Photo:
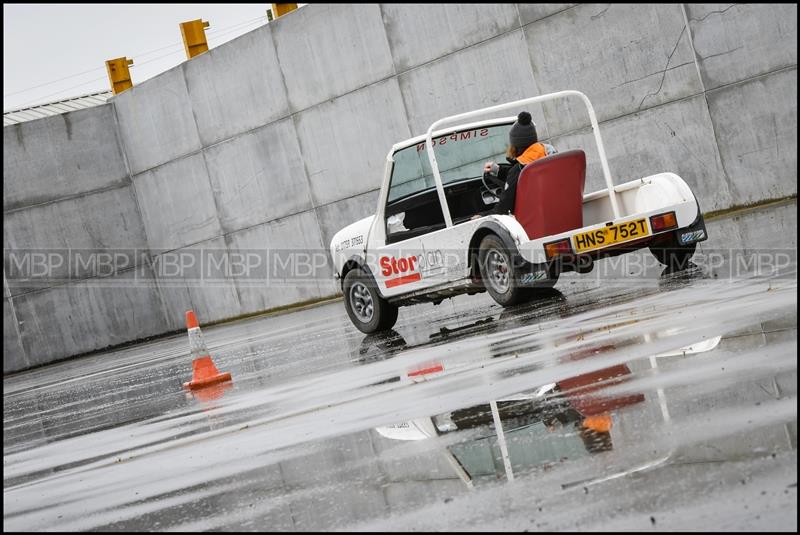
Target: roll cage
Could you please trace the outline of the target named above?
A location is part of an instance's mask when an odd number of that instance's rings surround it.
[[[515,116],[498,118],[457,125],[442,130],[441,126],[460,121],[467,120],[490,114],[562,98],[579,98],[587,109],[600,161],[614,220],[621,216],[615,190],[595,112],[587,96],[580,91],[566,90],[523,99],[441,118],[430,125],[425,135],[416,137],[394,145],[387,155],[387,162],[385,174],[379,197],[378,209],[370,231],[372,238],[382,242],[386,242],[386,228],[385,224],[386,210],[394,162],[394,155],[399,151],[424,141],[440,206],[446,229],[454,225],[445,194],[445,189],[434,150],[433,139],[458,131],[507,124],[516,120]],[[429,192],[429,189],[411,194],[406,197]]]

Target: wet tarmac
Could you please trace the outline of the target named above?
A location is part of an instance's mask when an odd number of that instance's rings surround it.
[[[366,337],[351,325],[340,301],[286,314],[202,329],[217,367],[233,374],[233,383],[190,393],[181,386],[192,375],[187,336],[179,336],[61,363],[4,378],[4,530],[675,530],[797,530],[797,344],[796,201],[731,215],[708,223],[710,240],[701,244],[691,269],[668,274],[646,251],[600,262],[590,275],[568,274],[534,302],[504,310],[483,294],[401,309],[398,325],[387,334]]]

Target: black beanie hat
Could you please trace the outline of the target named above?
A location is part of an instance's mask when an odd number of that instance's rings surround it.
[[[523,111],[518,115],[517,120],[513,125],[509,132],[509,143],[519,150],[524,150],[538,141],[537,133],[531,117],[530,113]]]

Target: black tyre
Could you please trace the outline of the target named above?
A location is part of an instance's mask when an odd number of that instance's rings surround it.
[[[489,234],[482,239],[479,248],[478,255],[479,269],[483,284],[487,291],[496,302],[504,307],[511,306],[530,299],[532,295],[530,288],[520,287],[518,283],[513,262],[512,256],[498,236]]]
[[[691,265],[690,261],[695,252],[697,243],[685,245],[679,244],[673,233],[669,238],[658,242],[649,246],[651,252],[659,262],[665,265],[673,271],[677,271],[687,269]]]
[[[398,307],[388,302],[379,295],[375,282],[371,275],[359,268],[354,268],[347,273],[344,279],[343,290],[346,310],[353,324],[362,332],[368,334],[391,329],[395,325],[398,315]]]

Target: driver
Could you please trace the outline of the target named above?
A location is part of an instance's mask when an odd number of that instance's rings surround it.
[[[484,181],[500,186],[504,182],[504,188],[500,195],[500,199],[493,209],[480,215],[473,216],[473,219],[491,214],[507,214],[513,211],[515,200],[517,182],[522,169],[528,164],[541,158],[557,153],[557,151],[552,145],[538,142],[537,132],[530,113],[523,111],[518,115],[517,120],[509,131],[509,145],[506,152],[506,158],[509,164],[497,164],[491,161],[484,163]]]

